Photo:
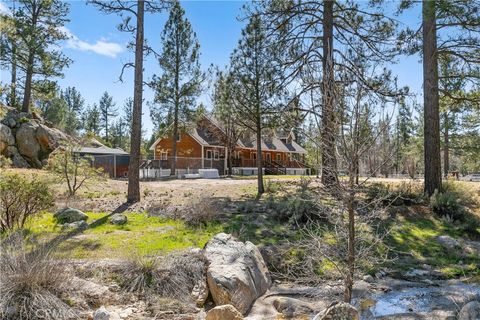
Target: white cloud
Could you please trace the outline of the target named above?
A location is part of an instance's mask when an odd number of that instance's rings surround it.
[[[75,35],[66,27],[61,27],[61,31],[67,34],[68,38],[66,42],[66,47],[82,51],[91,51],[96,53],[102,55],[113,58],[116,58],[117,55],[125,50],[122,46],[117,43],[109,42],[104,39],[97,40],[95,43],[89,43],[80,39]]]
[[[7,7],[5,3],[1,2],[0,3],[0,14],[12,15],[11,14],[11,10]]]

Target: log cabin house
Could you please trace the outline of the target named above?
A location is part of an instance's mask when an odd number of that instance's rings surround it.
[[[226,141],[226,135],[220,124],[214,119],[207,117],[203,117],[194,128],[185,133],[181,133],[177,139],[177,157],[176,161],[177,175],[189,173],[195,173],[200,169],[216,168],[221,176],[227,173],[228,165]],[[274,133],[262,140],[262,151],[263,173],[270,174],[304,175],[309,173],[309,169],[305,164],[306,150],[296,142],[294,133],[292,131],[285,134]],[[257,171],[256,158],[257,160],[256,140],[245,138],[238,139],[232,157],[232,168],[234,174],[243,175],[256,175]],[[155,176],[165,176],[170,175],[171,161],[173,161],[172,152],[172,137],[161,137],[156,140],[150,148],[153,153],[153,159],[143,163],[141,168],[156,169]]]

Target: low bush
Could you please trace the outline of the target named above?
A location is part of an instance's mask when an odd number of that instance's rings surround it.
[[[188,252],[174,252],[164,257],[158,256],[142,256],[136,255],[134,259],[130,259],[122,268],[120,276],[122,286],[126,291],[141,294],[148,293],[167,298],[174,298],[181,301],[190,301],[190,293],[197,282],[204,279],[206,270],[206,261],[201,253]]]
[[[196,227],[197,226],[204,225],[210,222],[215,219],[218,215],[221,208],[216,199],[208,197],[194,199],[182,212],[181,217],[187,225]]]
[[[2,233],[16,229],[23,228],[26,222],[31,218],[43,210],[50,208],[53,204],[53,196],[47,184],[39,179],[35,175],[32,179],[28,179],[18,174],[2,174],[0,178],[0,230]]]
[[[298,197],[286,197],[276,201],[269,200],[268,205],[273,211],[275,219],[281,222],[288,222],[292,224],[297,223],[303,224],[321,219],[325,216],[326,212],[325,211],[326,209],[313,199]]]
[[[398,186],[391,186],[380,183],[374,183],[367,188],[366,193],[366,201],[373,203],[380,203],[384,205],[395,205],[393,206],[402,205],[410,205],[423,202],[423,196],[423,192],[420,187],[420,185],[409,183],[403,183]]]
[[[143,256],[135,253],[130,259],[128,259],[122,267],[120,274],[121,278],[120,283],[127,292],[131,292],[139,294],[143,294],[154,286],[155,279],[157,270],[159,266],[159,258],[156,256]]]
[[[273,194],[278,192],[282,189],[282,185],[278,182],[274,181],[271,179],[265,179],[265,192]]]
[[[0,168],[7,168],[11,167],[12,163],[12,160],[9,158],[2,155],[0,155]]]
[[[301,195],[305,195],[309,192],[310,188],[310,184],[314,181],[311,178],[302,176],[299,181],[298,190]]]
[[[455,193],[450,191],[442,192],[435,191],[435,193],[431,196],[430,201],[430,205],[434,213],[438,215],[443,217],[447,217],[454,220],[464,221],[466,211],[464,207],[461,202],[461,198]]]
[[[51,249],[42,247],[29,250],[23,238],[16,233],[3,240],[1,245],[0,274],[0,319],[72,319],[76,318],[75,312],[62,299],[63,295],[67,292],[69,276],[67,261],[53,258]]]

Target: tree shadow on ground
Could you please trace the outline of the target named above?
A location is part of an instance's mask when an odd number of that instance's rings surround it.
[[[110,213],[94,221],[87,226],[83,228],[81,227],[71,230],[66,233],[62,233],[46,242],[41,244],[32,251],[32,255],[41,250],[46,250],[56,248],[61,244],[70,239],[81,234],[86,230],[96,228],[103,225],[108,222],[109,218],[113,215],[118,213],[122,213],[130,208],[131,204],[127,202],[123,203]],[[80,243],[76,243],[76,245],[80,245]],[[73,249],[72,245],[70,249]]]

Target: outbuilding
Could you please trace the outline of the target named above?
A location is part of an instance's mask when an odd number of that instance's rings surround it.
[[[77,150],[76,153],[83,157],[89,157],[93,159],[93,165],[97,168],[103,168],[104,172],[108,173],[111,178],[119,178],[126,177],[128,174],[130,155],[122,149],[116,148],[112,148],[104,146],[99,147],[83,147]]]

